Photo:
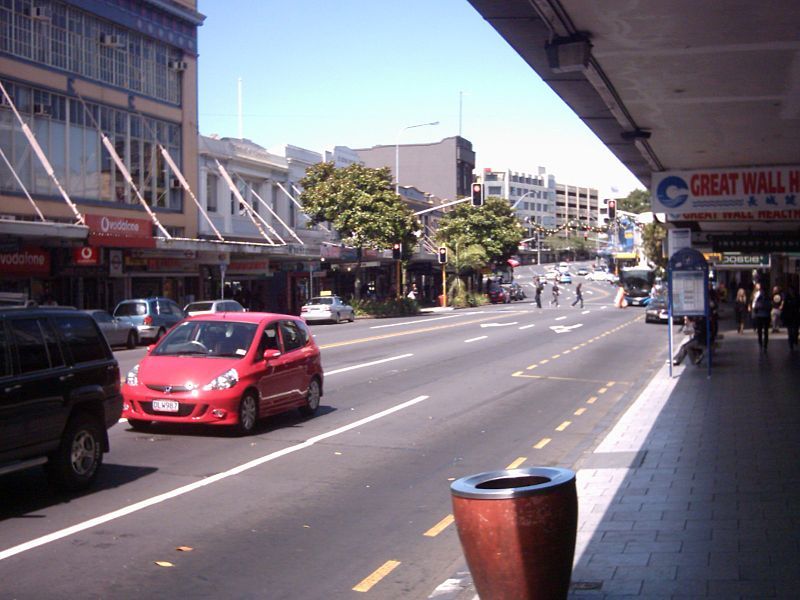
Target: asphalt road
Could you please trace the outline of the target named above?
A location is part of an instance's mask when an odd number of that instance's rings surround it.
[[[585,309],[569,307],[574,286],[568,286],[559,308],[536,309],[529,301],[399,319],[359,320],[352,324],[311,326],[322,353],[326,376],[321,411],[309,420],[291,412],[262,424],[253,437],[238,438],[216,428],[159,427],[136,433],[121,422],[110,431],[112,448],[95,489],[79,497],[54,495],[37,469],[0,479],[0,595],[4,598],[358,598],[425,598],[464,561],[450,514],[449,484],[454,478],[513,465],[575,465],[665,359],[666,333],[663,326],[645,324],[643,309],[614,309],[609,284],[584,282]],[[131,368],[145,350],[119,351],[122,369]]]

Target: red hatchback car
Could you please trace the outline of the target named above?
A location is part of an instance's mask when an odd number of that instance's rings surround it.
[[[199,423],[234,426],[242,434],[250,433],[260,418],[296,408],[309,417],[317,410],[322,393],[323,373],[319,349],[302,319],[290,315],[236,312],[203,315],[186,319],[174,327],[128,374],[122,389],[124,402],[122,415],[135,430],[154,421],[174,423]]]

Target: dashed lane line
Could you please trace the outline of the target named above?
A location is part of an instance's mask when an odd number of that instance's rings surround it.
[[[426,531],[423,535],[427,537],[434,537],[438,536],[441,532],[454,522],[454,516],[450,513],[435,525]]]
[[[358,592],[367,592],[401,564],[401,561],[392,560],[388,560],[371,574],[354,587],[351,589]]]

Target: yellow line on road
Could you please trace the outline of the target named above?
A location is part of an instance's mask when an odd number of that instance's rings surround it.
[[[602,387],[598,389],[597,393],[599,394],[603,394],[607,391],[607,387]]]
[[[394,569],[401,564],[400,561],[389,560],[354,587],[352,589],[358,592],[367,592]]]
[[[607,388],[609,388],[615,385],[615,381],[609,381],[606,385]]]
[[[574,413],[574,415],[579,416],[583,414],[587,409],[584,407],[580,408],[578,408]]]
[[[534,449],[542,449],[548,444],[551,442],[551,438],[543,438],[543,439],[539,441],[536,445],[533,446]]]
[[[510,464],[508,465],[507,469],[515,469],[525,462],[526,458],[527,457],[519,457]]]
[[[557,428],[556,426],[556,431],[564,431],[571,423],[571,421],[563,421]]]
[[[506,318],[523,313],[515,312],[504,313],[499,319],[497,314],[493,314],[492,316],[478,319],[474,319],[462,322],[423,328],[375,336],[320,345],[320,349],[326,349],[392,338],[411,335],[420,333],[424,333],[462,326],[481,322]]]
[[[536,368],[539,366],[536,364],[532,365],[529,366],[525,368],[528,370],[531,370]]]
[[[604,380],[597,380],[565,377],[538,375],[527,375],[520,371],[518,371],[512,374],[512,377],[516,377],[534,379],[544,379],[549,380],[564,381],[588,383],[602,383]],[[620,381],[621,384],[626,384],[629,382]]]
[[[596,402],[597,398],[596,396],[591,396],[587,401],[588,404],[593,404]]]
[[[560,354],[556,354],[552,356],[551,355],[551,359],[556,359],[560,357],[562,355]]]
[[[541,359],[543,360],[539,361],[539,364],[545,364],[549,362],[549,359]]]
[[[439,534],[450,525],[454,522],[454,516],[451,514],[444,518],[438,523],[425,532],[423,536],[431,537],[435,537]]]

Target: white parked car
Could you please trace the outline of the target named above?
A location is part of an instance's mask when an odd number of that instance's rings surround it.
[[[221,300],[203,301],[199,301],[188,304],[184,307],[184,311],[190,316],[227,312],[247,312],[241,304],[234,300],[229,300],[219,299]]]
[[[353,307],[345,303],[337,296],[322,296],[311,298],[305,305],[301,307],[301,317],[308,322],[313,321],[333,321],[339,324],[343,319],[352,322],[355,320]]]

